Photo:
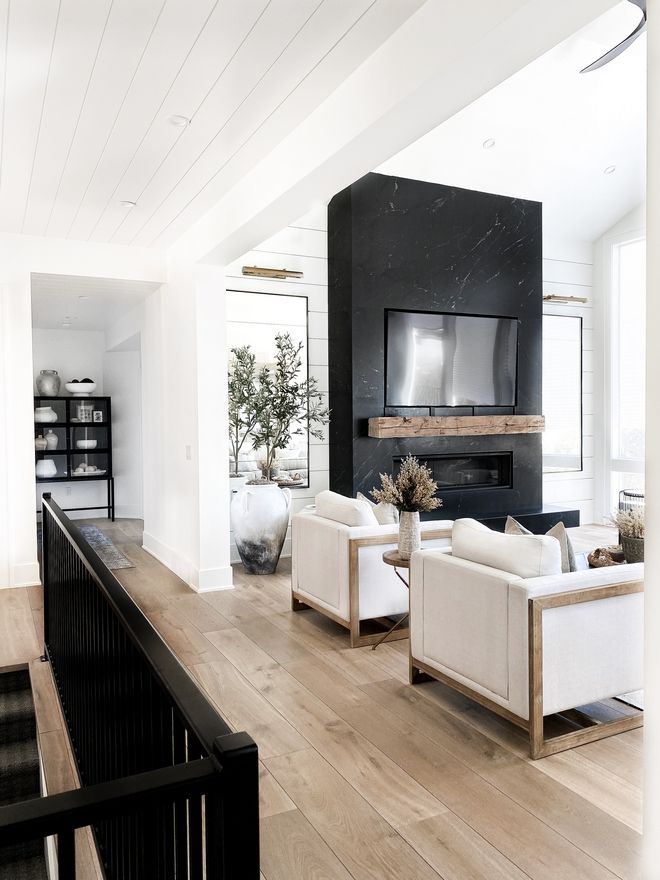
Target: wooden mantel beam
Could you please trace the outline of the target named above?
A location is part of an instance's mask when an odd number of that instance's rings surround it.
[[[431,416],[409,417],[402,416],[369,418],[368,434],[372,438],[394,438],[417,437],[491,435],[505,434],[540,433],[544,431],[545,425],[544,415],[482,415],[480,416]]]

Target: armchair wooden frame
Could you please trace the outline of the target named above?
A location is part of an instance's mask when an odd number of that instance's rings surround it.
[[[398,531],[389,534],[349,539],[349,620],[347,621],[307,597],[292,591],[292,610],[297,612],[310,608],[319,612],[350,631],[350,644],[352,648],[373,645],[382,638],[383,632],[362,634],[360,616],[359,563],[359,551],[361,547],[398,544],[399,536]],[[451,528],[427,530],[422,535],[422,548],[425,541],[443,538],[451,538]],[[390,641],[408,638],[410,628],[401,626],[388,635],[383,641]],[[392,621],[376,617],[375,622],[382,626],[385,632],[391,627]]]
[[[574,731],[546,738],[544,727],[543,676],[543,613],[549,609],[601,600],[643,592],[643,580],[530,598],[528,602],[529,698],[529,720],[518,716],[474,690],[410,656],[410,683],[414,684],[431,679],[438,680],[528,732],[530,747],[530,757],[535,760],[578,746],[643,726],[643,710],[611,720],[603,720],[589,716],[586,712],[575,709],[557,713],[576,726]]]
[[[643,711],[639,710],[633,714],[612,720],[603,721],[589,717],[586,713],[573,711],[568,717],[574,722],[583,721],[586,725],[568,733],[546,739],[544,729],[543,692],[543,613],[549,609],[596,601],[643,592],[643,580],[625,583],[531,598],[528,600],[529,620],[528,626],[529,638],[529,722],[530,754],[533,759],[545,757],[561,751],[643,726]]]

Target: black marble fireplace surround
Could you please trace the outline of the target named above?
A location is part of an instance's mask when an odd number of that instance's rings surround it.
[[[419,457],[511,454],[511,471],[509,485],[457,488],[442,493],[444,517],[471,516],[489,520],[507,513],[530,513],[542,509],[541,434],[389,439],[368,438],[367,419],[383,415],[427,415],[428,409],[384,409],[385,350],[385,310],[400,309],[518,317],[518,344],[517,407],[476,409],[474,414],[541,414],[542,252],[540,203],[380,174],[369,174],[333,198],[328,209],[329,306],[330,488],[344,494],[366,493],[379,484],[379,472],[394,472],[397,458],[410,453]],[[434,409],[433,415],[472,415],[472,409]]]

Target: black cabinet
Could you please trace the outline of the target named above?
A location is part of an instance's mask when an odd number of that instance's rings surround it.
[[[114,522],[114,485],[112,455],[111,397],[58,397],[34,397],[35,470],[37,483],[105,481],[107,485],[107,503],[101,506],[89,507],[63,508],[67,510],[107,510],[108,515]],[[53,448],[40,449],[44,440],[52,445],[57,437],[57,445]]]

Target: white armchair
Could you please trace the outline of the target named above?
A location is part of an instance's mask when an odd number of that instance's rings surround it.
[[[351,526],[317,515],[313,510],[304,510],[292,518],[292,609],[296,611],[313,608],[349,630],[351,647],[374,644],[383,633],[362,634],[360,624],[367,620],[381,620],[386,628],[389,624],[384,619],[409,613],[409,593],[391,567],[383,564],[382,555],[386,550],[397,548],[398,528],[396,524],[383,525]],[[449,548],[452,521],[422,522],[423,546]],[[408,638],[408,627],[398,627],[388,639]]]
[[[470,520],[459,520],[454,525],[451,554],[423,550],[414,554],[411,562],[410,601],[410,679],[413,684],[431,675],[528,731],[532,758],[537,758],[642,725],[642,714],[620,715],[618,719],[596,724],[575,708],[643,688],[643,564],[625,565],[562,574],[558,541],[546,536],[500,535]],[[551,739],[544,738],[544,716],[561,712],[588,725]]]

